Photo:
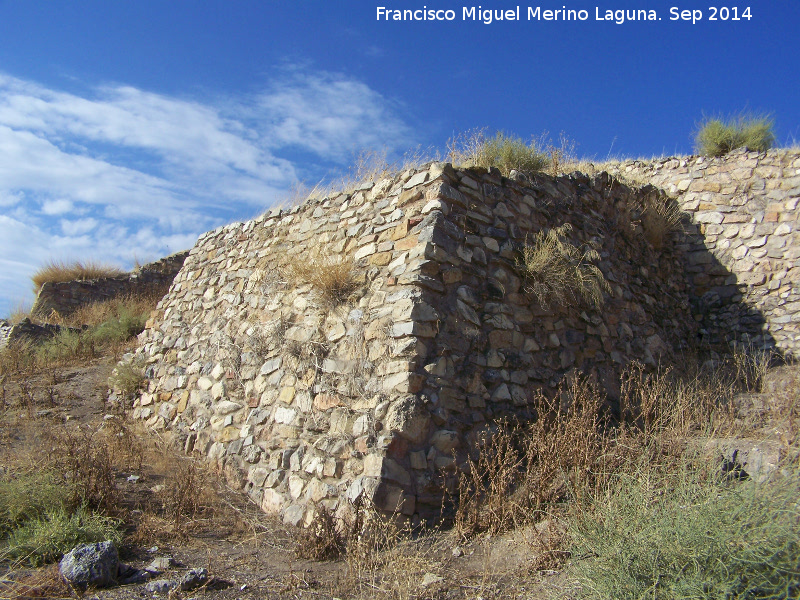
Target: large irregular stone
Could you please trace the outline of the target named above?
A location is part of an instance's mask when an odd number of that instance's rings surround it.
[[[117,548],[111,540],[97,543],[77,546],[63,557],[59,564],[59,570],[62,576],[73,585],[80,587],[90,586],[95,587],[106,587],[116,583],[119,565],[119,560]]]
[[[428,435],[431,421],[430,415],[420,400],[413,396],[407,396],[391,404],[384,420],[384,427],[391,431],[395,431],[412,443],[420,444],[426,440]]]

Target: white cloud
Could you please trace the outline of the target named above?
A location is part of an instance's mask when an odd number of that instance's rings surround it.
[[[410,131],[391,102],[362,82],[343,75],[294,68],[249,97],[216,99],[177,98],[124,85],[102,85],[80,96],[0,73],[0,283],[0,316],[8,310],[9,302],[29,295],[29,275],[46,260],[97,259],[129,267],[134,258],[149,260],[191,246],[201,233],[226,222],[252,217],[282,195],[296,182],[298,171],[320,178],[319,164],[341,164],[352,150],[365,147],[397,149],[410,145]]]
[[[338,74],[326,73],[310,73],[297,71],[292,73],[288,81],[275,85],[260,97],[258,106],[269,118],[266,129],[268,137],[279,143],[299,146],[320,154],[333,155],[341,160],[355,150],[366,148],[372,149],[406,147],[410,145],[411,133],[409,128],[396,114],[396,108],[386,99],[363,83]]]
[[[61,225],[61,229],[65,236],[77,236],[89,233],[97,227],[98,221],[92,218],[86,218],[88,219],[68,220],[62,220],[60,224]]]
[[[63,199],[47,200],[42,204],[42,212],[47,215],[58,215],[67,213],[72,211],[74,207],[73,203],[69,200],[61,198]]]
[[[21,202],[24,198],[22,192],[14,192],[7,190],[0,190],[0,207],[10,207],[15,205]]]

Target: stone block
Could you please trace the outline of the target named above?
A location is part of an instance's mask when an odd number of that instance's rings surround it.
[[[430,414],[419,399],[414,396],[407,396],[394,402],[390,405],[383,423],[386,430],[397,432],[413,444],[420,444],[427,439],[431,421]]]

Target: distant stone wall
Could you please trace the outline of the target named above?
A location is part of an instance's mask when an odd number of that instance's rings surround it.
[[[639,182],[649,182],[667,191],[692,218],[682,245],[688,259],[686,270],[691,288],[693,314],[701,325],[703,339],[711,344],[726,344],[735,341],[762,347],[776,347],[787,355],[800,356],[800,231],[798,227],[798,204],[800,200],[800,151],[783,149],[760,153],[738,150],[720,158],[694,157],[664,159],[649,162],[625,161],[609,171]]]
[[[684,278],[683,250],[677,238],[656,249],[647,239],[641,221],[643,194],[606,175],[504,179],[497,171],[455,170],[448,164],[435,163],[327,199],[311,201],[287,211],[274,210],[254,220],[226,226],[201,236],[140,339],[138,357],[145,362],[149,388],[134,401],[133,415],[155,428],[170,428],[186,448],[218,464],[232,485],[243,488],[266,512],[280,513],[288,524],[308,523],[318,502],[343,517],[362,495],[384,510],[423,516],[439,510],[443,484],[466,466],[469,454],[477,451],[476,437],[493,419],[512,414],[528,419],[536,393],[553,394],[566,375],[577,371],[593,377],[615,397],[621,369],[633,359],[656,365],[698,339]],[[600,267],[612,289],[601,306],[544,307],[528,290],[517,262],[520,249],[536,231],[571,223],[571,243],[598,249]],[[319,253],[352,261],[359,290],[341,306],[327,307],[314,286],[292,281],[290,263],[312,261]]]
[[[182,251],[143,266],[133,272],[114,277],[64,282],[48,282],[42,285],[31,312],[36,318],[47,321],[54,314],[64,318],[81,306],[88,304],[134,293],[147,293],[151,291],[166,291],[182,266],[189,251]]]

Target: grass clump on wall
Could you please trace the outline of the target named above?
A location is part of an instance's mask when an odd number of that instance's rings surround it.
[[[666,241],[672,233],[681,229],[683,215],[676,201],[662,194],[650,194],[643,203],[642,224],[646,239],[657,249],[664,247]]]
[[[77,261],[70,263],[54,260],[47,263],[36,271],[31,278],[34,285],[34,291],[37,293],[45,283],[55,283],[79,280],[87,280],[119,276],[124,274],[122,270],[112,265],[89,261],[87,262]]]
[[[746,148],[752,151],[762,152],[768,150],[774,145],[775,137],[773,130],[774,122],[769,116],[760,115],[743,114],[726,120],[719,118],[708,118],[700,124],[695,139],[696,150],[701,154],[707,156],[722,156],[737,148]]]
[[[329,307],[335,307],[346,302],[351,295],[358,289],[360,285],[352,258],[343,254],[339,256],[327,248],[321,249],[317,248],[308,252],[294,255],[283,271],[285,277],[296,284],[310,284],[323,305]]]
[[[566,237],[573,228],[568,222],[558,227],[536,233],[531,241],[524,245],[519,266],[526,280],[525,289],[536,296],[541,305],[548,308],[552,303],[562,306],[578,305],[582,301],[596,307],[603,303],[603,293],[611,290],[600,269],[592,262],[600,259],[599,254],[593,249],[576,247]]]
[[[521,138],[498,131],[493,137],[487,137],[484,130],[477,130],[454,137],[448,144],[450,162],[458,166],[492,168],[498,168],[503,175],[507,176],[514,170],[532,173],[542,171],[550,165],[551,160],[547,153],[539,149],[535,141],[526,144]]]

